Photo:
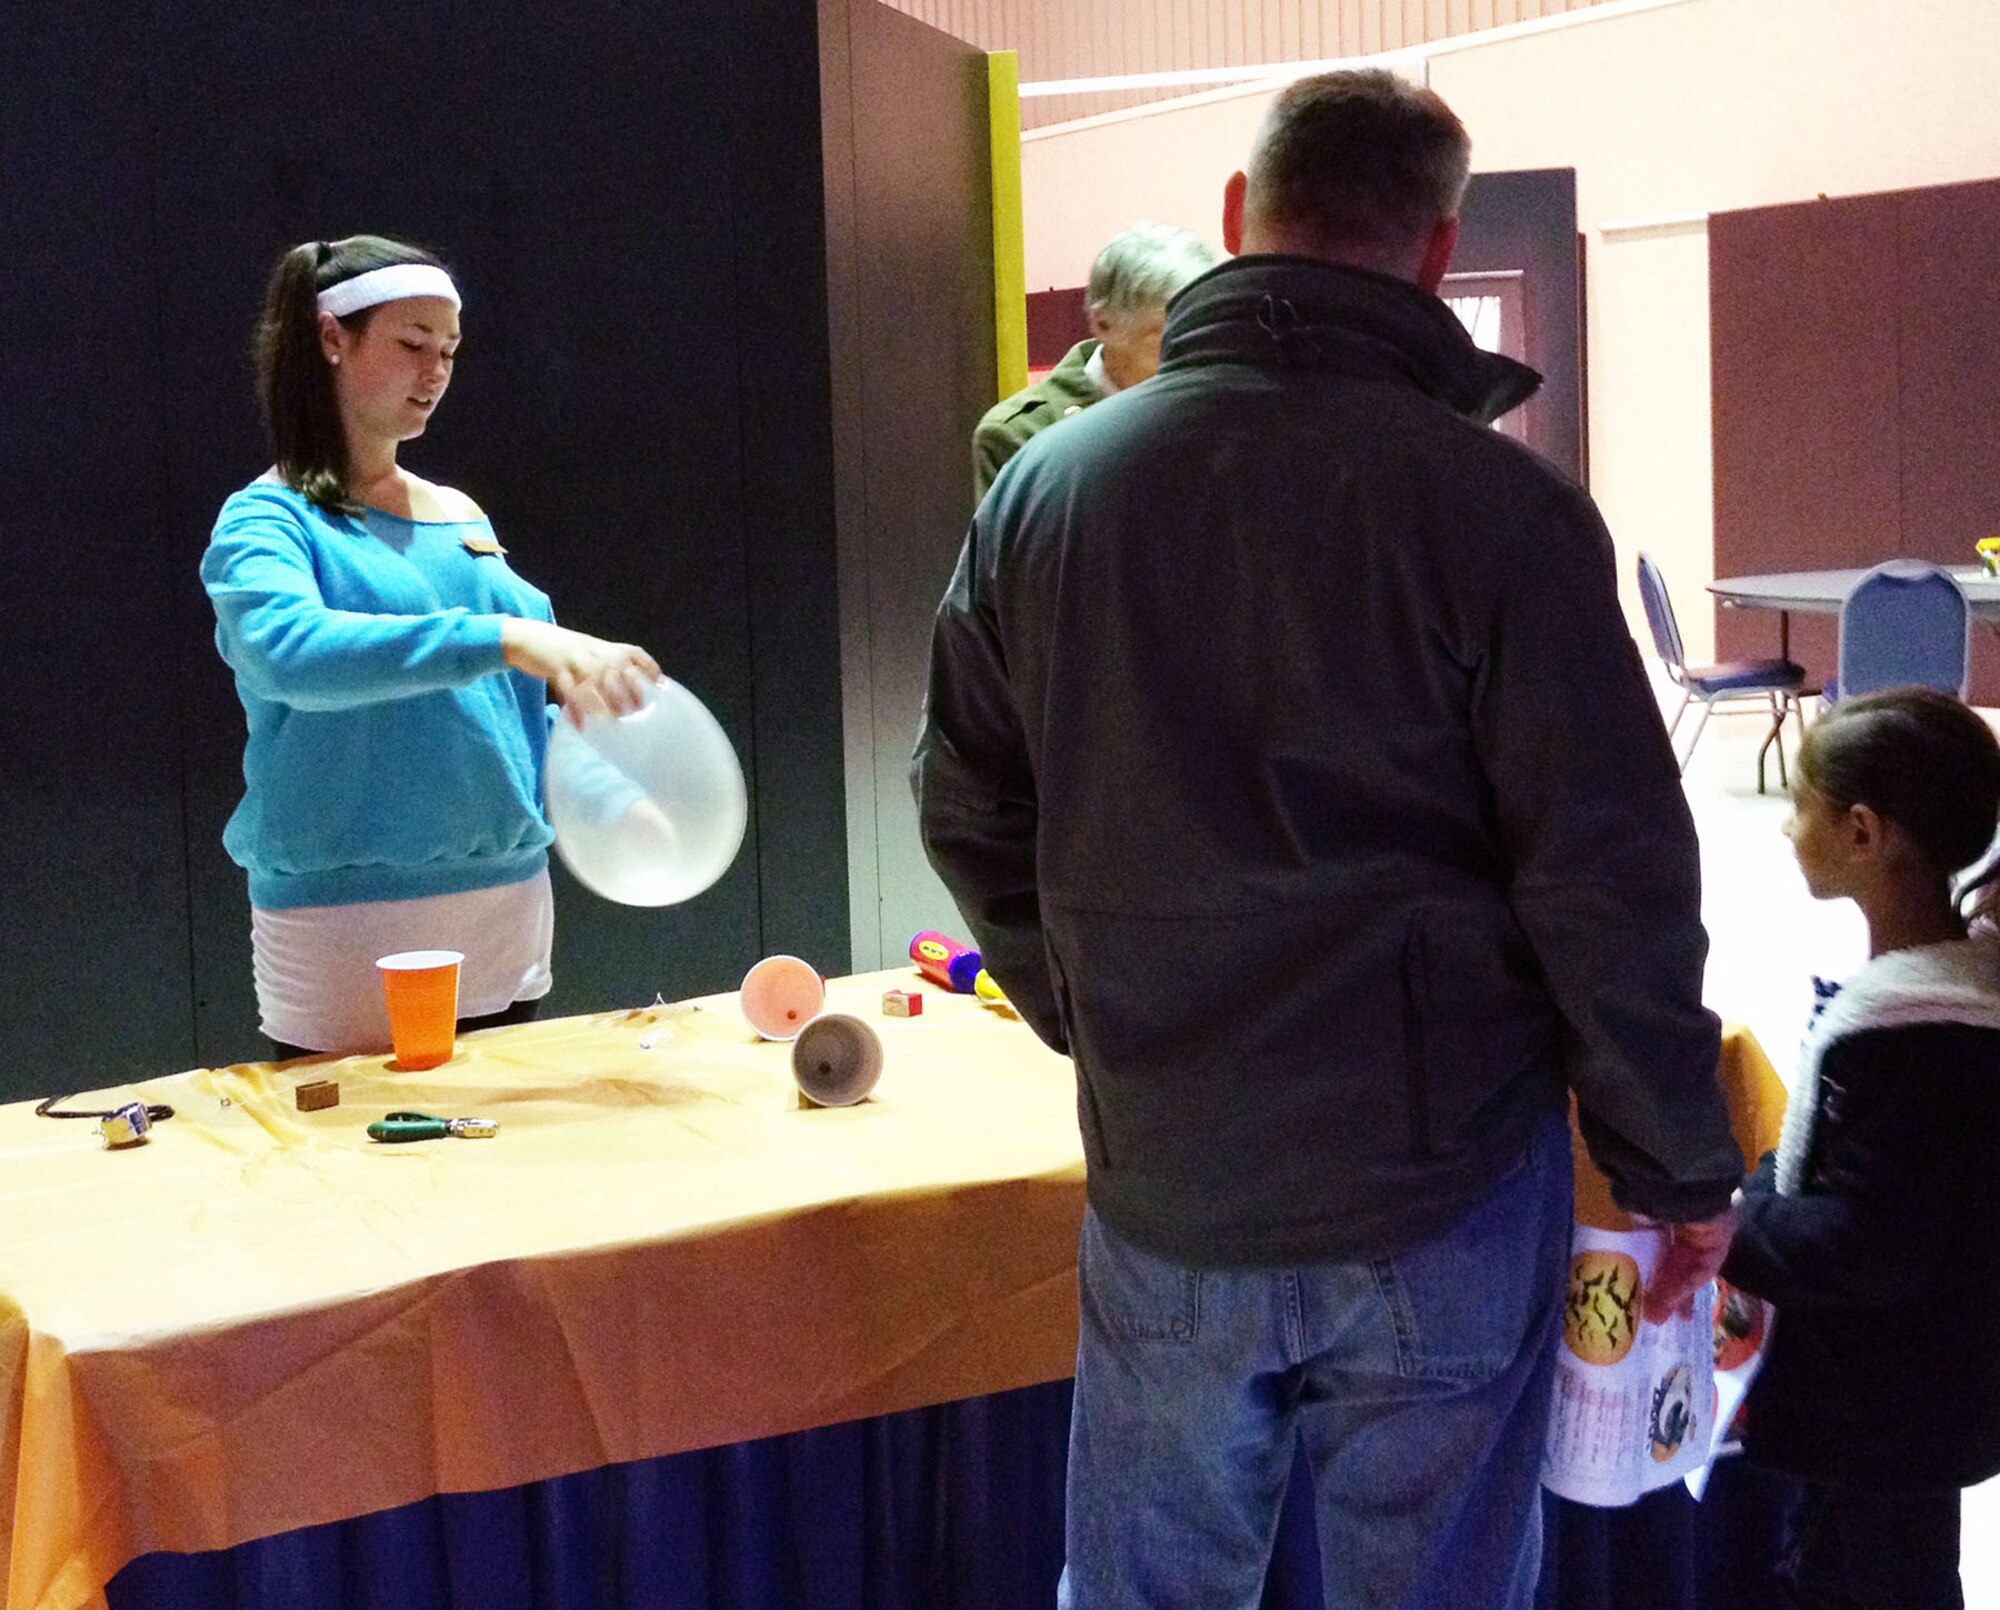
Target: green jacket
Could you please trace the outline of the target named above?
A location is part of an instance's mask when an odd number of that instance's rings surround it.
[[[1076,344],[1044,378],[998,403],[983,416],[973,434],[975,498],[982,498],[1003,466],[1035,433],[1101,399],[1101,394],[1086,373],[1086,365],[1100,343],[1090,339]]]

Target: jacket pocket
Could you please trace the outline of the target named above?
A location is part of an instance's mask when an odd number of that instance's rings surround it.
[[[1428,944],[1422,929],[1413,927],[1404,941],[1401,967],[1403,994],[1405,1073],[1409,1147],[1412,1157],[1423,1160],[1431,1155],[1427,1021],[1429,1010],[1428,975]]]
[[[1044,945],[1060,1028],[1078,1081],[1080,1130],[1087,1163],[1102,1168],[1110,1166],[1100,1108],[1078,1038],[1071,992],[1059,955],[1045,937]]]

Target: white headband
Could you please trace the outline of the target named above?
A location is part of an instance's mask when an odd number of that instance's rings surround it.
[[[441,268],[431,264],[405,263],[365,272],[320,291],[316,297],[318,311],[341,317],[393,300],[423,296],[445,298],[457,309],[463,304],[451,277]]]

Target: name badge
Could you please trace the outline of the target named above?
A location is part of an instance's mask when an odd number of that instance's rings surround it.
[[[496,539],[490,536],[467,535],[462,538],[462,546],[471,554],[485,556],[504,556],[506,550]]]

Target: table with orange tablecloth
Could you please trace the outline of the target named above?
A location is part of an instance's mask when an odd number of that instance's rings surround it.
[[[380,1057],[192,1071],[134,1087],[177,1110],[144,1147],[107,1153],[90,1125],[37,1119],[29,1104],[0,1108],[0,1533],[9,1610],[72,1610],[140,1554],[219,1549],[444,1493],[479,1491],[1057,1380],[1071,1373],[1076,1337],[1075,1253],[1084,1188],[1071,1070],[1016,1020],[930,990],[918,1018],[881,1017],[880,993],[911,978],[898,971],[832,982],[828,1007],[865,1016],[885,1041],[885,1071],[874,1098],[857,1109],[802,1109],[789,1076],[789,1046],[758,1042],[728,996],[467,1035],[452,1063],[424,1074],[398,1073]],[[498,1119],[497,1138],[376,1145],[364,1126],[395,1108]],[[1724,1080],[1761,1144],[1780,1092],[1753,1040],[1733,1030],[1725,1044]],[[339,1081],[339,1107],[299,1113],[292,1088],[313,1077]]]

